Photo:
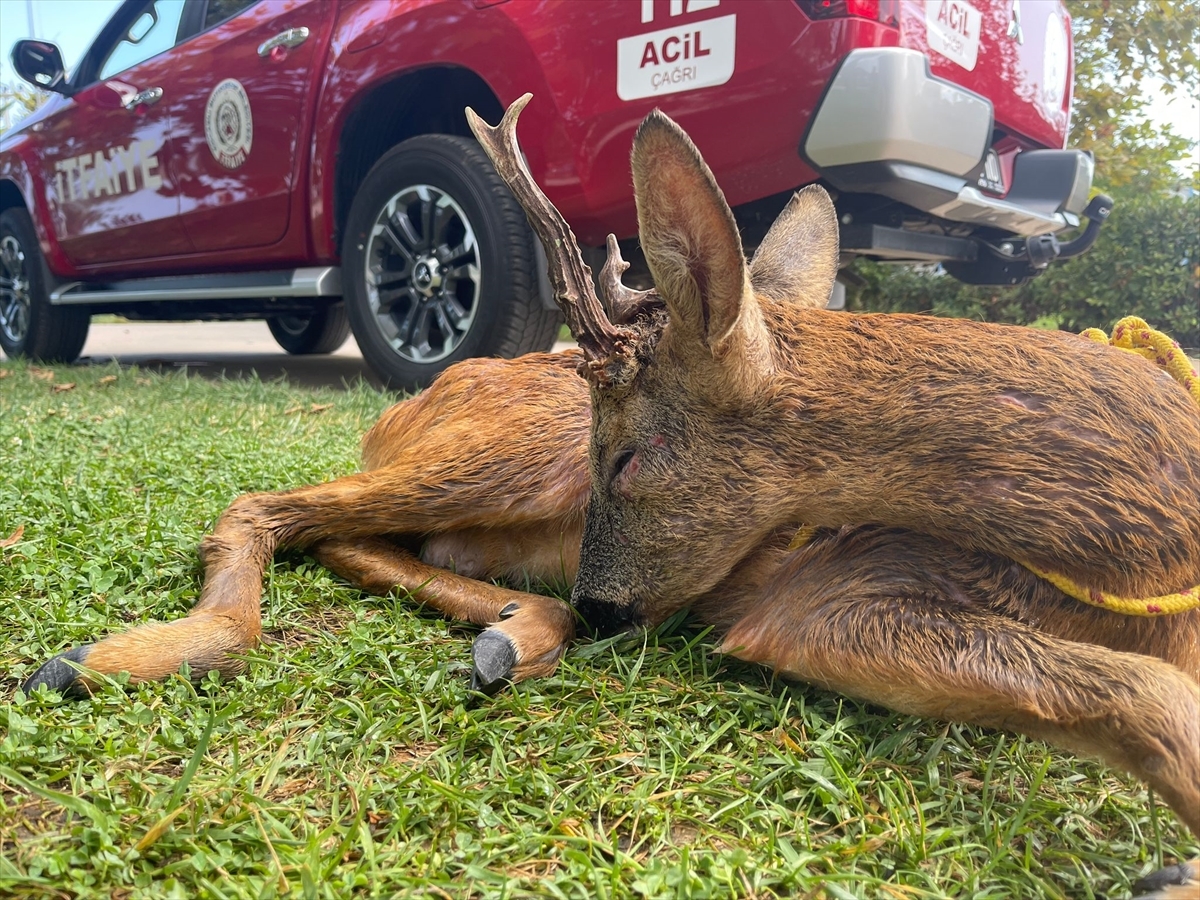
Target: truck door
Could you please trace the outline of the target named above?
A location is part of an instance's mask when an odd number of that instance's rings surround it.
[[[171,103],[164,90],[172,65],[172,50],[177,38],[186,0],[148,0],[143,4],[127,4],[116,14],[82,62],[77,83],[82,85],[59,112],[45,122],[42,133],[48,204],[64,253],[78,266],[181,254],[192,249],[178,218],[179,202],[172,173]]]
[[[196,249],[203,252],[277,244],[287,235],[295,190],[303,188],[313,105],[336,5],[322,0],[208,0],[200,33],[186,43],[175,76],[179,99],[174,109],[182,224]],[[306,246],[307,232],[299,226],[277,256],[301,253]]]

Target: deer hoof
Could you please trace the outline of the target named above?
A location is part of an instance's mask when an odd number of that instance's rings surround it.
[[[482,632],[476,639],[472,648],[473,666],[471,682],[472,689],[491,695],[511,680],[511,674],[517,662],[516,648],[510,638],[498,631],[489,629]]]
[[[43,685],[64,695],[82,696],[86,695],[86,691],[78,681],[79,668],[71,663],[84,665],[91,644],[73,648],[54,657],[45,663],[27,680],[22,689],[27,696],[36,688]]]
[[[1134,884],[1135,900],[1171,900],[1200,897],[1200,859],[1163,868],[1140,879]]]

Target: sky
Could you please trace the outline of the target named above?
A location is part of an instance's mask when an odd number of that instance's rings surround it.
[[[12,44],[18,40],[34,36],[52,41],[61,48],[67,67],[73,66],[80,58],[102,26],[119,4],[118,0],[24,0],[0,0],[0,82],[10,83],[17,80],[9,59]],[[32,13],[33,34],[30,33],[30,13]]]
[[[58,43],[69,69],[77,62],[103,24],[119,4],[119,0],[0,0],[0,82],[11,83],[17,80],[9,60],[10,49],[14,41],[30,36],[30,20],[32,16],[33,35]],[[1153,96],[1149,111],[1152,120],[1173,126],[1176,132],[1194,141],[1193,156],[1200,163],[1200,99],[1177,92],[1172,97],[1159,89]]]

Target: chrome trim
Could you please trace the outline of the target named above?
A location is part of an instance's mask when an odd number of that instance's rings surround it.
[[[1010,12],[1010,19],[1006,33],[1006,37],[1012,40],[1015,40],[1017,44],[1023,45],[1024,41],[1024,37],[1021,20],[1020,0],[1012,0]]]
[[[340,267],[330,266],[328,267],[317,267],[301,268],[294,270],[292,277],[292,289],[297,292],[288,296],[342,296],[342,285],[340,275]]]
[[[133,94],[123,100],[122,105],[127,111],[134,111],[140,106],[148,106],[153,105],[163,98],[163,89],[160,87],[152,87]]]
[[[1013,184],[1009,186],[1009,199],[999,199],[982,193],[974,186],[969,184],[958,191],[955,198],[928,210],[933,214],[955,221],[990,225],[1024,236],[1031,236],[1055,232],[1079,226],[1079,213],[1086,207],[1094,173],[1094,160],[1090,152],[1071,150],[1075,163],[1071,187],[1064,200],[1055,206],[1046,203],[1039,208],[1037,204],[1016,193],[1021,186],[1020,155],[1014,171]]]
[[[1021,235],[1029,236],[1059,231],[1071,226],[1064,214],[1056,213],[1047,215],[1007,201],[990,197],[983,194],[973,186],[967,185],[961,189],[955,199],[928,210],[931,214],[957,222],[984,224]]]
[[[209,300],[230,299],[328,297],[339,297],[342,293],[339,266],[302,268],[292,271],[289,283],[274,285],[252,284],[237,286],[237,276],[220,277],[229,284],[203,287],[188,287],[186,283],[197,281],[193,276],[179,276],[180,287],[145,289],[128,288],[121,290],[87,290],[91,285],[79,281],[63,284],[50,294],[50,303],[54,305],[123,302]],[[156,278],[146,280],[158,283],[168,279]],[[135,285],[137,281],[126,281],[123,285]]]
[[[281,47],[289,49],[293,49],[304,43],[309,36],[310,30],[304,26],[285,30],[260,44],[257,50],[259,56],[265,58],[269,56],[274,49]]]
[[[1094,158],[1090,151],[1081,153],[1084,161],[1076,168],[1075,179],[1070,193],[1063,207],[1065,213],[1077,215],[1081,214],[1088,204],[1090,190],[1094,179]]]

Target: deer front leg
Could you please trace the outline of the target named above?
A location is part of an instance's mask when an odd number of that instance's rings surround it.
[[[27,694],[41,685],[60,692],[76,694],[92,690],[97,684],[89,673],[108,675],[129,672],[131,683],[163,679],[177,672],[185,661],[197,676],[216,669],[224,676],[233,676],[244,670],[244,653],[257,644],[261,633],[260,593],[263,573],[276,548],[277,534],[258,517],[251,503],[255,495],[246,495],[238,500],[221,516],[213,533],[202,541],[200,551],[206,574],[200,597],[186,618],[166,623],[152,622],[57,655],[37,669],[22,687]]]
[[[358,540],[326,539],[312,546],[308,551],[320,563],[361,590],[382,595],[398,585],[415,600],[457,620],[488,626],[476,639],[473,646],[472,687],[490,694],[506,683],[552,674],[575,631],[574,614],[566,603],[554,598],[506,589],[425,564],[386,538]]]
[[[966,593],[931,578],[916,581],[894,558],[874,569],[872,559],[842,559],[840,574],[817,558],[809,571],[799,553],[775,592],[746,607],[743,617],[725,635],[721,650],[744,660],[771,666],[783,674],[913,715],[968,722],[1020,732],[1074,752],[1096,756],[1141,778],[1161,794],[1194,834],[1200,834],[1200,686],[1176,667],[1159,659],[1056,638],[975,607]],[[1196,863],[1177,869],[1172,877],[1188,887],[1152,885],[1158,898],[1197,896]]]

